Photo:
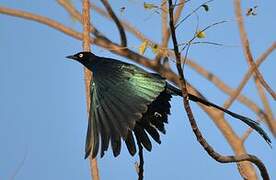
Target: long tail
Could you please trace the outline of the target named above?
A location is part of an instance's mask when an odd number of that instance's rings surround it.
[[[235,118],[240,120],[258,132],[271,147],[271,140],[265,131],[261,128],[259,123],[249,118],[238,114],[228,110],[211,102],[210,102],[203,98],[200,98],[196,96],[189,93],[188,94],[189,100],[196,102],[198,102],[204,105],[213,107],[222,111]],[[177,95],[182,96],[182,91],[179,89],[169,84],[167,86],[168,90]]]

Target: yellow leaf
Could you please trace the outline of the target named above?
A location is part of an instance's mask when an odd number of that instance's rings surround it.
[[[158,45],[156,44],[154,44],[151,48],[154,54],[157,54],[159,49]]]
[[[142,56],[144,54],[147,48],[148,44],[148,43],[149,42],[145,41],[140,45],[139,50],[139,52]]]
[[[196,37],[199,38],[205,38],[206,36],[205,32],[203,31],[197,31],[196,33]]]
[[[148,3],[144,2],[144,9],[152,9],[157,8],[159,7],[151,3]]]

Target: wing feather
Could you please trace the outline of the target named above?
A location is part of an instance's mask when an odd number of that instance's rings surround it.
[[[97,155],[99,148],[99,137],[101,140],[101,157],[108,148],[110,140],[114,156],[119,156],[121,149],[121,138],[124,139],[130,154],[134,155],[136,151],[135,142],[131,131],[134,130],[135,137],[139,136],[139,140],[147,150],[151,150],[152,146],[146,131],[153,137],[155,141],[160,142],[160,138],[158,133],[154,128],[148,124],[145,130],[139,124],[137,127],[137,123],[142,119],[144,113],[148,112],[148,106],[165,90],[166,82],[162,79],[156,76],[154,76],[141,69],[131,65],[115,66],[111,67],[111,63],[93,72],[93,81],[91,81],[91,108],[88,128],[87,132],[86,149],[86,157],[92,152],[93,159]],[[153,122],[160,131],[164,131],[164,127],[163,123]]]

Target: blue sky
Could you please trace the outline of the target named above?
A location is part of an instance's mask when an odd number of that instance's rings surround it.
[[[84,147],[87,124],[87,120],[83,72],[83,68],[77,63],[66,60],[65,56],[72,54],[81,50],[82,43],[44,25],[29,21],[0,14],[0,47],[1,51],[0,70],[0,140],[1,144],[0,163],[0,179],[18,179],[22,180],[37,179],[45,180],[54,179],[90,179],[88,160],[84,160]],[[161,138],[162,145],[154,143],[152,152],[145,152],[145,179],[226,179],[241,179],[234,164],[222,165],[211,159],[197,142],[192,132],[182,105],[182,99],[175,97],[172,101],[172,114],[169,118],[169,123],[166,127],[168,133]],[[202,66],[214,73],[232,87],[237,87],[248,67],[241,50],[239,36],[233,14],[232,1],[215,1],[211,4],[209,13],[200,12],[199,28],[221,20],[226,20],[230,22],[212,28],[206,32],[207,36],[206,40],[225,44],[225,46],[217,47],[206,45],[198,45],[191,48],[189,56]],[[272,1],[261,2],[251,1],[243,5],[244,9],[258,4],[258,15],[246,18],[246,24],[253,54],[256,59],[275,40],[276,24],[274,20],[276,2]],[[120,18],[130,21],[149,37],[158,42],[161,40],[160,26],[158,14],[143,10],[143,1],[133,0],[115,2],[114,7]],[[54,1],[32,0],[34,1],[0,0],[0,6],[15,8],[24,10],[53,18],[81,32],[81,26],[72,20],[68,14]],[[131,157],[124,146],[120,157],[114,158],[110,150],[105,157],[98,160],[101,179],[136,179],[134,163],[138,160],[137,156]],[[193,110],[202,131],[210,143],[220,152],[224,154],[233,154],[222,135],[205,113],[196,105],[192,103]],[[272,179],[276,179],[276,171],[275,148],[269,148],[259,135],[253,133],[246,142],[247,151],[260,157],[267,166]],[[222,104],[228,97],[190,68],[186,68],[185,74],[188,80],[207,97],[218,104]],[[261,65],[260,70],[267,81],[275,91],[276,88],[275,63],[275,52]],[[118,33],[115,26],[92,12],[93,23],[112,40],[119,42]],[[191,37],[196,24],[194,16],[178,28],[178,41],[183,42]],[[262,106],[254,84],[251,79],[242,92]],[[250,117],[256,118],[255,114],[239,103],[235,103],[230,109]],[[247,128],[243,124],[227,116],[226,117],[240,136]],[[97,47],[91,47],[97,55],[121,58]],[[128,33],[129,46],[136,50],[140,42]],[[201,3],[192,1],[185,11],[185,15]],[[276,103],[269,96],[270,104],[275,114]],[[119,8],[126,5],[126,11],[120,15]],[[71,0],[79,8],[81,3],[76,0]],[[274,147],[276,141],[269,132]],[[147,55],[154,56],[147,49]],[[267,127],[263,125],[264,129],[268,131]]]

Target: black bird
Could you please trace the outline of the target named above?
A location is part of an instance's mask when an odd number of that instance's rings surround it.
[[[110,142],[115,157],[120,154],[121,146],[121,138],[124,140],[129,152],[133,156],[136,152],[136,147],[133,135],[134,134],[137,142],[149,151],[151,151],[152,146],[148,133],[157,143],[161,144],[159,132],[165,133],[164,123],[168,123],[168,114],[170,114],[170,100],[173,95],[182,96],[182,91],[171,85],[162,77],[158,74],[148,72],[137,66],[114,59],[101,57],[95,55],[89,52],[80,52],[71,56],[67,56],[67,58],[73,59],[81,63],[93,73],[93,80],[91,80],[91,101],[85,149],[85,159],[92,153],[92,158],[96,158],[101,144],[101,158],[107,150]],[[220,110],[242,121],[255,130],[270,144],[271,142],[268,136],[259,125],[259,123],[244,116],[237,114],[196,96],[189,94],[189,100],[201,103],[207,106],[211,106]]]

